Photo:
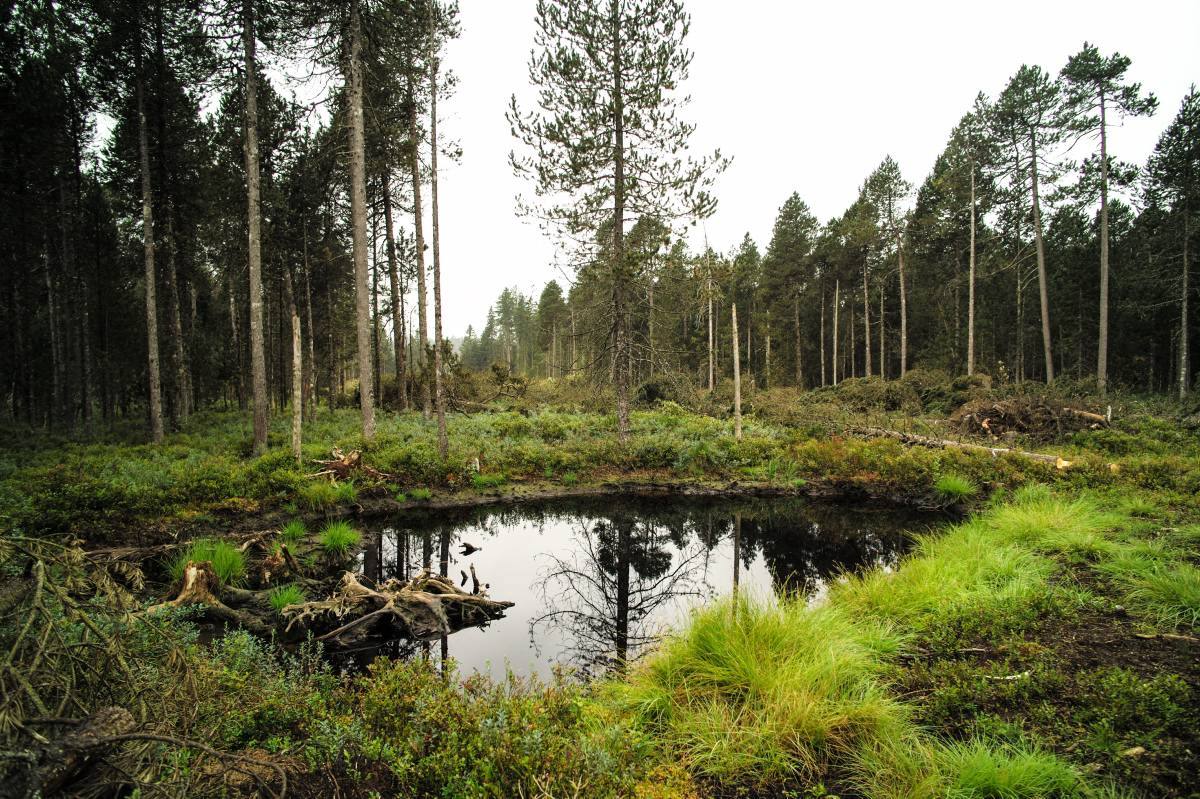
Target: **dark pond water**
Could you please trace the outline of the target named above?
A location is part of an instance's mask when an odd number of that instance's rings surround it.
[[[457,579],[472,566],[492,598],[516,602],[504,618],[484,628],[467,628],[427,647],[431,657],[453,657],[464,675],[477,671],[501,678],[509,667],[517,674],[549,675],[557,664],[595,674],[624,658],[636,658],[669,630],[685,623],[693,609],[733,592],[768,600],[783,593],[799,594],[817,602],[838,575],[877,565],[891,568],[911,542],[911,535],[941,524],[942,518],[899,510],[813,503],[794,499],[700,500],[693,498],[624,499],[610,497],[436,513],[407,513],[367,528],[358,568],[371,580],[412,576],[425,564]],[[419,652],[421,645],[394,642],[352,654],[358,663],[376,656],[404,656]],[[464,542],[479,549],[468,555],[461,554]]]

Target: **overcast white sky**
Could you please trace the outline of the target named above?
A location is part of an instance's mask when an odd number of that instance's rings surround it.
[[[1085,40],[1133,58],[1130,76],[1158,95],[1161,107],[1154,118],[1129,122],[1111,135],[1110,151],[1119,158],[1143,162],[1191,83],[1200,81],[1200,2],[911,2],[792,2],[692,0],[689,45],[695,54],[687,89],[694,99],[686,115],[698,125],[693,145],[703,152],[718,147],[734,161],[715,186],[720,207],[705,226],[710,244],[727,251],[748,231],[764,251],[777,210],[790,193],[797,190],[821,221],[837,215],[853,200],[863,179],[888,152],[897,159],[910,183],[919,184],[978,90],[995,96],[1022,63],[1036,63],[1055,74]],[[533,34],[534,0],[461,0],[462,37],[451,45],[444,61],[460,78],[457,95],[441,104],[441,132],[463,144],[463,160],[442,168],[441,207],[445,331],[460,336],[470,323],[478,328],[495,297],[506,285],[536,294],[551,277],[563,278],[553,265],[555,250],[536,228],[514,216],[514,196],[524,187],[512,175],[506,159],[512,144],[504,113],[510,94],[528,97],[526,67]]]

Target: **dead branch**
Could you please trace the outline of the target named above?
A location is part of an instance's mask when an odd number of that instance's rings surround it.
[[[921,435],[872,427],[851,428],[853,434],[871,438],[891,438],[907,445],[923,446],[930,448],[944,448],[988,454],[994,457],[1009,454],[1017,455],[1029,459],[1054,465],[1059,469],[1066,469],[1072,464],[1059,456],[1001,447],[993,447],[945,439],[939,439]]]
[[[329,459],[317,459],[313,462],[322,466],[321,470],[309,476],[314,477],[327,476],[334,480],[347,480],[359,474],[381,481],[396,481],[398,476],[380,471],[363,462],[361,450],[354,450],[349,453],[343,453],[341,449],[336,447],[332,449],[333,458]]]

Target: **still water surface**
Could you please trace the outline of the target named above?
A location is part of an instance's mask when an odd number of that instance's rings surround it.
[[[357,565],[369,580],[412,576],[425,564],[460,581],[472,566],[492,598],[516,602],[505,617],[484,628],[466,628],[429,647],[435,659],[448,652],[464,676],[476,671],[503,678],[506,668],[523,675],[547,676],[559,665],[595,675],[623,658],[637,658],[665,633],[684,624],[692,610],[738,589],[739,594],[768,600],[788,592],[818,603],[832,579],[873,566],[892,567],[911,542],[911,536],[940,524],[940,517],[894,509],[782,499],[604,498],[431,513],[408,513],[368,527]],[[393,642],[355,653],[357,663],[379,655],[405,656],[420,652],[420,645]],[[463,543],[479,549],[463,555]]]

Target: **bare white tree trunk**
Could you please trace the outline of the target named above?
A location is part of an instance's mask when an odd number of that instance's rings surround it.
[[[436,51],[437,43],[436,20],[438,8],[434,1],[430,21],[430,44],[429,65],[431,89],[430,113],[431,167],[431,209],[434,311],[434,354],[433,363],[437,425],[437,443],[440,460],[444,465],[448,459],[448,439],[445,408],[445,394],[442,371],[442,339],[440,243],[437,122],[437,97],[438,93],[437,74],[438,63]]]
[[[253,451],[260,455],[267,447],[269,403],[264,346],[263,309],[261,267],[261,224],[259,151],[257,131],[257,88],[255,54],[255,34],[253,0],[243,0],[243,41],[245,84],[245,121],[244,154],[247,188],[248,269],[249,275],[250,333],[253,421]]]
[[[734,403],[734,432],[736,440],[741,440],[742,434],[741,393],[740,360],[736,303],[732,303],[731,308],[733,375]]]
[[[973,375],[975,368],[975,284],[976,262],[976,209],[974,161],[970,165],[970,229],[969,262],[968,312],[967,375]]]
[[[1031,165],[1032,209],[1038,272],[1040,307],[1046,381],[1048,384],[1054,381],[1054,367],[1052,354],[1051,331],[1049,312],[1048,281],[1045,257],[1039,194],[1039,178],[1037,165],[1038,153],[1035,134],[1031,134]]]
[[[349,128],[349,162],[352,228],[352,246],[355,277],[356,323],[360,400],[364,440],[371,441],[375,432],[370,306],[371,293],[368,281],[366,213],[365,159],[363,104],[362,36],[360,10],[357,0],[352,0],[350,15],[350,46],[348,69]]]
[[[419,157],[419,142],[415,94],[410,100],[409,130],[410,142],[410,166],[413,196],[413,213],[416,259],[418,316],[418,338],[416,359],[417,365],[424,365],[426,360],[426,349],[428,338],[426,280],[424,228]],[[422,379],[420,387],[421,394],[422,412],[427,420],[431,415],[431,399],[430,388],[427,380]]]

